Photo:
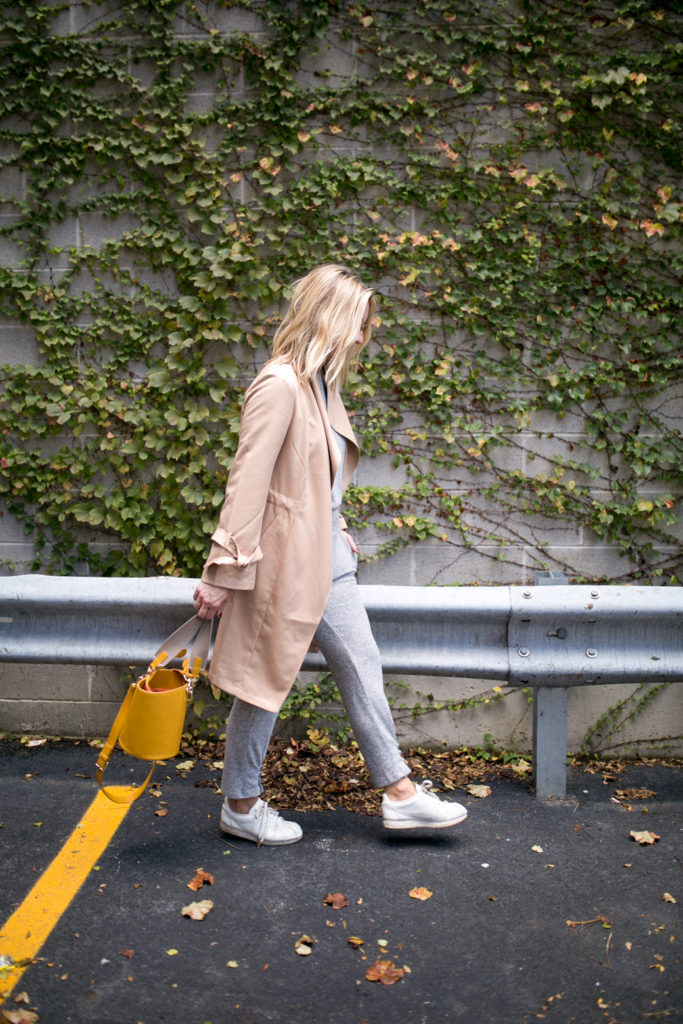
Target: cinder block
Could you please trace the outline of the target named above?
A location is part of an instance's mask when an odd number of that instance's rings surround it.
[[[94,248],[99,248],[107,242],[118,241],[125,232],[133,231],[140,223],[135,217],[125,214],[109,217],[96,213],[86,213],[79,216],[78,222],[81,244]]]
[[[208,29],[214,28],[223,34],[240,33],[258,34],[266,32],[267,24],[257,13],[247,10],[237,5],[232,7],[220,6],[214,3],[202,3],[200,8],[206,17],[206,24]],[[187,34],[196,36],[198,32],[195,23],[190,24],[179,14],[176,18],[175,29],[177,34],[181,36]]]
[[[0,731],[14,733],[35,733],[66,738],[77,738],[106,737],[110,729],[121,702],[113,704],[85,702],[59,701],[7,701],[0,698]]]
[[[331,31],[319,45],[317,50],[304,53],[300,68],[295,77],[298,84],[308,88],[321,86],[338,87],[355,74],[357,65],[356,58],[356,44],[351,40],[345,40]]]
[[[0,266],[5,267],[17,267],[24,256],[24,252],[18,241],[7,235],[0,235]],[[4,230],[11,228],[18,223],[18,218],[14,215],[4,214],[0,216],[0,227]]]
[[[24,524],[13,514],[7,511],[3,503],[0,503],[0,546],[5,545],[26,543],[27,535]]]
[[[0,575],[5,576],[16,575],[31,572],[32,561],[35,556],[35,549],[32,543],[0,543]]]
[[[573,479],[578,485],[594,488],[608,479],[610,474],[608,462],[609,453],[594,448],[586,434],[576,433],[537,437],[526,434],[522,440],[524,451],[524,474],[531,478],[544,475],[551,478],[557,471],[557,461],[564,463],[574,461],[598,471],[600,475],[597,479],[580,470],[566,468],[561,478],[563,484]]]
[[[618,729],[612,737],[604,740],[606,756],[643,755],[656,751],[680,758],[683,749],[683,684],[672,683],[658,693],[632,720],[627,717],[630,710],[636,708],[634,703],[629,704],[619,719],[624,721],[623,727]],[[568,688],[568,747],[571,752],[580,752],[589,729],[610,709],[616,709],[618,705],[638,691],[639,687],[632,685],[612,685],[608,686],[585,686]],[[641,693],[648,691],[648,686]]]
[[[634,567],[627,559],[621,556],[618,548],[600,542],[593,547],[585,543],[579,546],[549,546],[546,551],[550,568],[570,566],[568,573],[570,577],[585,579],[589,581],[604,578],[617,584],[622,576],[630,572]],[[552,564],[553,558],[557,561],[557,567]]]
[[[478,550],[447,544],[436,546],[424,543],[402,549],[394,554],[378,560],[367,562],[361,561],[358,574],[359,582],[366,584],[422,586],[431,584],[446,585],[479,583],[501,585],[524,582],[526,559],[524,551],[517,548],[483,547]],[[373,547],[367,548],[361,543],[361,553],[373,555]],[[500,561],[498,555],[506,556],[507,561]]]
[[[7,162],[0,171],[0,207],[4,207],[8,212],[11,208],[24,199],[25,191],[25,176],[23,170]],[[11,158],[14,154],[9,152],[6,144],[0,148],[0,155],[6,159]],[[1,221],[3,227],[12,226],[4,222],[4,215]]]
[[[9,366],[40,366],[42,361],[36,340],[36,332],[30,327],[2,327],[0,329],[0,364],[9,364]]]
[[[87,666],[52,664],[33,664],[3,663],[0,667],[0,675],[3,699],[47,706],[55,702],[87,703],[91,696],[90,674]]]

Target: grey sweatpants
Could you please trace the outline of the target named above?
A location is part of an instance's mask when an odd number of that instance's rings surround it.
[[[397,741],[390,709],[385,695],[380,656],[356,580],[356,559],[335,520],[333,527],[333,580],[328,602],[314,637],[336,682],[352,728],[375,786],[382,788],[410,774],[410,769],[402,757]],[[241,799],[259,795],[262,789],[261,769],[278,715],[235,698],[226,727],[226,745],[222,786],[223,797]]]

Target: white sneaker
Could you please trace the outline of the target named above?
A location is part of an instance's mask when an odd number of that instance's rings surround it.
[[[431,792],[432,782],[428,780],[416,786],[416,794],[410,798],[398,801],[391,800],[384,794],[382,802],[383,827],[389,829],[444,828],[456,825],[468,817],[466,808],[457,803],[441,799]]]
[[[259,798],[247,814],[241,814],[231,810],[227,801],[223,803],[220,821],[222,830],[230,834],[251,840],[259,845],[285,845],[295,843],[302,838],[302,829],[297,823],[285,820],[263,800]]]

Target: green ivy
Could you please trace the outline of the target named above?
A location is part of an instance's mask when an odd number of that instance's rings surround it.
[[[0,271],[0,314],[34,341],[39,358],[2,369],[1,497],[36,543],[35,571],[198,575],[235,449],[243,390],[266,353],[292,281],[317,263],[342,260],[379,288],[379,323],[370,352],[352,382],[350,402],[365,454],[394,460],[396,487],[352,487],[348,503],[354,527],[380,529],[379,555],[430,536],[459,551],[493,549],[502,560],[525,548],[530,568],[563,569],[575,578],[586,573],[547,545],[553,529],[574,529],[615,545],[624,555],[622,579],[676,581],[681,553],[673,532],[683,459],[675,403],[681,375],[680,18],[671,4],[626,0],[559,4],[434,0],[365,2],[246,0],[243,4],[139,0],[73,5],[24,0],[5,20],[0,39],[0,131],[4,244],[14,254]],[[336,76],[329,54],[348,62],[348,75]]]

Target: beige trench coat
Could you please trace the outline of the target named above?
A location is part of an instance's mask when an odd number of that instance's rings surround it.
[[[215,686],[265,710],[278,711],[295,680],[327,603],[332,577],[331,487],[341,457],[331,427],[348,440],[342,483],[345,489],[359,460],[359,448],[337,389],[330,388],[327,409],[317,384],[301,385],[290,365],[271,364],[263,368],[247,391],[243,405],[238,449],[229,474],[224,505],[201,578],[206,582],[234,590],[230,602],[220,618],[209,675]]]

